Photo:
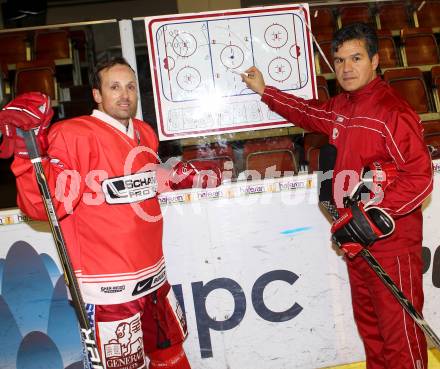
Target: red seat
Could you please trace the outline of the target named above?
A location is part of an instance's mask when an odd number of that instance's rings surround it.
[[[12,34],[6,34],[0,35],[0,62],[7,64],[15,64],[19,62],[24,62],[30,60],[30,50],[28,46],[27,39],[27,35],[24,33],[16,33]]]
[[[434,133],[439,134],[440,134],[440,120],[431,120],[427,121],[422,121],[422,123],[424,130],[424,135],[426,136]]]
[[[304,158],[308,166],[310,173],[314,171],[318,170],[319,149],[323,146],[328,143],[328,136],[320,133],[315,132],[311,132],[305,134],[303,141],[304,154]]]
[[[42,92],[51,97],[52,101],[57,99],[57,92],[55,74],[55,66],[53,61],[47,61],[39,60],[41,61],[26,62],[17,64],[15,79],[15,89],[14,87],[15,96],[25,92],[36,91]]]
[[[316,79],[317,84],[318,100],[321,104],[325,102],[330,98],[330,94],[328,88],[327,80],[322,76],[317,76]]]
[[[316,35],[315,36],[317,41],[327,59],[332,66],[333,64],[333,60],[331,50],[331,44],[333,36],[332,34],[318,34]],[[320,73],[332,73],[332,71],[329,67],[320,53],[319,50],[315,49],[315,54],[319,54],[319,58],[318,60],[320,71]],[[316,47],[314,44],[314,48]]]
[[[386,2],[384,3],[378,3],[378,9],[377,14],[379,19],[380,25],[380,29],[392,30],[396,30],[410,27],[411,25],[407,5],[403,2]]]
[[[311,148],[315,147],[319,148],[328,143],[328,136],[324,134],[316,132],[309,132],[304,135],[303,145],[304,147],[304,151],[307,153]]]
[[[339,10],[339,18],[341,26],[344,26],[352,23],[356,23],[360,22],[362,23],[366,23],[375,27],[375,23],[372,14],[368,5],[366,4],[357,4],[353,5],[340,6]]]
[[[431,70],[431,75],[434,86],[435,85],[438,87],[440,87],[440,66],[433,66]]]
[[[235,162],[234,153],[232,148],[230,144],[222,145],[217,143],[206,146],[193,146],[184,148],[182,155],[182,160],[190,162],[194,160],[204,160],[209,161],[214,163],[223,171],[232,171],[232,178],[236,178],[236,169],[234,166],[234,160]]]
[[[297,165],[294,153],[295,152],[293,143],[290,137],[277,137],[247,141],[244,145],[243,152],[243,156],[245,163],[245,169],[257,171],[263,177],[269,178],[277,176],[273,171],[280,171],[281,175],[297,173]]]
[[[431,29],[427,28],[414,28],[412,29],[406,29],[401,32],[401,37],[408,66],[413,66],[429,64],[435,64],[440,63],[440,56],[439,51],[434,34],[433,34]]]
[[[400,66],[400,61],[395,43],[390,30],[379,30],[377,32],[379,44],[378,55],[379,53],[379,66],[382,68],[391,68]]]
[[[419,27],[440,27],[440,1],[436,0],[423,1],[424,5],[420,0],[415,4],[417,8],[416,14]]]
[[[404,68],[400,69],[391,69],[384,72],[383,76],[385,81],[387,81],[397,92],[401,96],[408,101],[408,102],[418,114],[427,113],[432,111],[429,95],[421,70],[418,68]]]
[[[40,31],[35,34],[34,43],[34,47],[35,55],[36,59],[52,60],[61,59],[69,59],[72,57],[71,50],[71,46],[68,31],[64,30],[52,30],[50,31]]]
[[[431,70],[431,77],[432,81],[433,93],[435,101],[437,111],[440,112],[440,66],[434,66]]]
[[[314,147],[309,150],[308,159],[308,172],[311,173],[315,172],[319,170],[319,162],[320,148],[316,147]]]
[[[310,16],[312,32],[316,35],[316,34],[327,33],[332,33],[337,29],[336,22],[336,18],[333,9],[328,7],[324,7],[318,6],[320,7],[310,8]]]
[[[440,133],[436,132],[438,133],[433,133],[425,135],[424,137],[424,141],[428,148],[430,152],[432,159],[439,159],[440,157]]]

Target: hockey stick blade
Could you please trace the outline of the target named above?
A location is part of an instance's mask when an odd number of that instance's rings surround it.
[[[69,290],[81,330],[83,342],[86,346],[88,352],[90,363],[93,369],[104,369],[100,356],[94,333],[90,325],[85,307],[75,275],[68,254],[63,234],[57,218],[50,191],[41,161],[41,159],[33,130],[25,131],[17,130],[20,135],[24,138],[29,155],[34,169],[39,190],[42,197],[45,209],[56,248],[63,270],[65,282]]]
[[[440,339],[423,317],[415,308],[386,272],[380,264],[367,249],[363,248],[360,252],[360,254],[390,291],[400,304],[424,333],[426,337],[430,340],[435,347],[440,350]],[[336,207],[329,201],[320,201],[320,203],[334,220],[338,219],[338,212]]]

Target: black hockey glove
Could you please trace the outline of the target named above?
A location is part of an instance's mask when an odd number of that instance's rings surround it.
[[[358,243],[363,246],[369,246],[374,243],[377,239],[385,237],[391,234],[394,230],[395,226],[394,221],[389,214],[379,207],[374,207],[364,208],[363,204],[361,202],[352,204],[348,207],[340,211],[339,218],[333,224],[331,230],[333,240],[340,246],[346,243]]]

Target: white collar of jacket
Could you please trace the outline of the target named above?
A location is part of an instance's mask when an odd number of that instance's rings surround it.
[[[117,120],[105,113],[99,110],[95,109],[94,109],[91,115],[92,116],[106,123],[125,134],[129,137],[133,139],[134,139],[134,131],[132,119],[130,117],[128,127],[126,127]]]

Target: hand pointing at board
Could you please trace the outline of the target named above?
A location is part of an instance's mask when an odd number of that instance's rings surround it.
[[[264,90],[266,85],[265,84],[263,76],[259,69],[254,66],[252,66],[245,71],[245,73],[241,74],[242,80],[247,86],[247,87],[260,95],[260,96],[263,95]]]

